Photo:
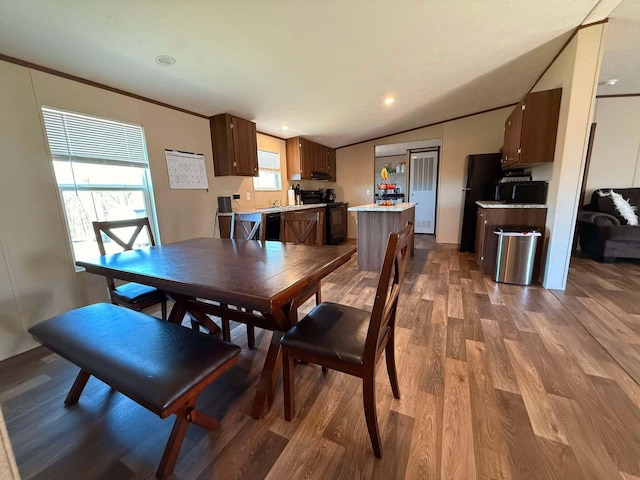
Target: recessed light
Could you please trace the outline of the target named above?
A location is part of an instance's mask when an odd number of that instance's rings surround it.
[[[618,79],[608,79],[610,80],[603,81],[598,83],[598,85],[603,86],[613,86],[618,83]]]
[[[395,99],[391,97],[389,97],[385,99],[385,104],[390,105],[394,103]]]
[[[171,66],[175,64],[176,62],[175,58],[172,57],[167,55],[158,55],[155,60],[159,65],[164,66]]]
[[[290,128],[286,125],[283,125],[282,128],[282,130],[286,131]]]

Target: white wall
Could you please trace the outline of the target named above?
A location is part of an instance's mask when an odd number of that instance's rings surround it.
[[[640,187],[640,96],[636,97],[600,98],[596,101],[595,122],[597,123],[590,165],[587,178],[585,203],[589,202],[592,192],[599,188],[615,187],[619,188]]]
[[[589,130],[593,116],[595,103],[595,95],[601,59],[601,50],[604,25],[598,24],[579,30],[577,34],[536,85],[533,92],[563,87],[554,161],[552,164],[534,168],[535,179],[545,179],[550,182],[547,201],[549,205],[546,227],[550,235],[548,244],[543,284],[545,288],[564,289],[566,284],[580,193],[580,187],[585,161]]]
[[[436,227],[436,242],[441,243],[459,243],[460,239],[464,195],[462,191],[464,179],[465,157],[470,154],[498,152],[503,143],[504,131],[504,123],[512,108],[504,108],[498,110],[386,137],[337,150],[337,168],[338,180],[336,188],[339,197],[349,202],[351,206],[372,203],[375,191],[371,188],[374,183],[374,146],[378,145],[423,140],[441,140],[441,151],[439,167]],[[356,217],[355,212],[349,215],[348,234],[349,238],[355,238],[357,234]],[[370,195],[366,195],[366,190],[370,190]]]
[[[0,360],[36,346],[26,329],[47,318],[88,303],[108,300],[105,278],[81,272],[76,273],[41,117],[41,106],[47,106],[142,125],[145,133],[161,242],[166,243],[201,236],[214,236],[214,221],[218,196],[241,192],[240,209],[269,205],[275,198],[286,199],[286,192],[254,192],[252,178],[214,176],[209,123],[206,119],[6,62],[0,61],[0,162],[3,171],[0,177],[0,348]],[[164,153],[165,148],[204,153],[210,190],[170,190]],[[286,180],[285,141],[258,134],[258,148],[280,152]],[[252,199],[246,201],[247,191]]]

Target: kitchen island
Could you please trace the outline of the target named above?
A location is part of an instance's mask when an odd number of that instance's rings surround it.
[[[357,221],[358,229],[357,248],[358,270],[380,271],[384,257],[389,233],[400,231],[409,220],[415,224],[415,203],[400,203],[395,205],[385,206],[372,204],[350,207],[347,211],[357,212]],[[414,248],[413,236],[410,243],[410,255],[413,256]]]

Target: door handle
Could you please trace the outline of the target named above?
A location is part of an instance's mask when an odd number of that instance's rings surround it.
[[[469,191],[472,189],[470,188],[463,188],[462,191]]]

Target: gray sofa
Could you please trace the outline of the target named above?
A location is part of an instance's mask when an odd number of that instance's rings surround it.
[[[591,202],[580,209],[578,213],[578,228],[581,251],[606,262],[613,261],[617,258],[640,258],[640,226],[630,226],[618,213],[609,197],[601,197],[597,192],[613,190],[629,200],[630,204],[640,207],[640,188],[605,188],[594,191],[591,197]]]

